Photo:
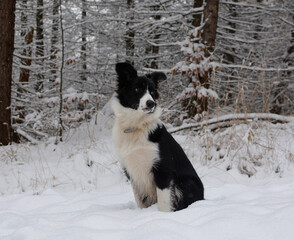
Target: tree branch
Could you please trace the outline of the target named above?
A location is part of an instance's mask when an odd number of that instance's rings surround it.
[[[232,126],[234,121],[246,121],[244,122],[260,120],[268,121],[276,123],[288,123],[292,121],[294,121],[294,117],[290,117],[278,115],[277,114],[265,113],[250,113],[248,114],[230,114],[215,118],[205,121],[205,120],[198,123],[184,125],[179,127],[171,128],[167,129],[169,133],[173,133],[188,129],[193,129],[193,131],[197,131],[201,129],[205,126],[212,130],[219,128]]]

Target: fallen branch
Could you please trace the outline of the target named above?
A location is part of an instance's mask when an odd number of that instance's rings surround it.
[[[194,131],[197,131],[204,127],[202,126],[207,126],[209,129],[214,130],[218,128],[227,127],[233,125],[233,122],[240,121],[245,121],[262,120],[271,122],[276,123],[288,123],[292,121],[294,121],[294,118],[292,117],[283,116],[275,114],[267,113],[250,113],[248,114],[230,114],[215,118],[205,121],[205,120],[197,123],[189,124],[184,125],[179,127],[169,128],[168,131],[169,133],[173,133],[188,129],[192,129],[192,127]]]
[[[39,142],[28,134],[22,130],[20,129],[16,129],[16,132],[20,135],[25,138],[33,144],[38,144]]]

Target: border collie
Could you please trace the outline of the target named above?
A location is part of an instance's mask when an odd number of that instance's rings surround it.
[[[131,65],[127,63],[116,63],[116,70],[118,77],[118,86],[117,93],[113,100],[112,105],[115,115],[115,121],[113,129],[113,137],[115,146],[122,166],[127,177],[130,181],[132,186],[136,202],[140,208],[146,208],[153,204],[157,203],[159,211],[177,211],[188,207],[189,205],[198,200],[203,200],[204,196],[204,190],[203,185],[195,170],[181,147],[167,131],[164,125],[159,119],[162,111],[156,102],[159,96],[157,90],[159,81],[167,78],[163,72],[156,72],[142,76],[138,76],[135,68]]]

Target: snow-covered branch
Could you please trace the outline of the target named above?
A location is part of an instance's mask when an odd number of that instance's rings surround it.
[[[182,126],[178,127],[169,128],[168,130],[170,133],[174,133],[185,130],[190,129],[194,131],[198,131],[204,127],[208,127],[209,129],[214,130],[220,128],[231,126],[235,123],[238,122],[245,122],[262,120],[277,123],[288,123],[294,121],[294,118],[292,117],[283,116],[275,114],[267,113],[249,113],[247,114],[230,114],[215,118],[191,124],[186,124]]]

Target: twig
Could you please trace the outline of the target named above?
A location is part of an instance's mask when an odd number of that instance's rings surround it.
[[[33,144],[38,144],[39,142],[35,139],[29,135],[25,132],[20,129],[16,129],[16,132],[20,135],[28,140]]]

